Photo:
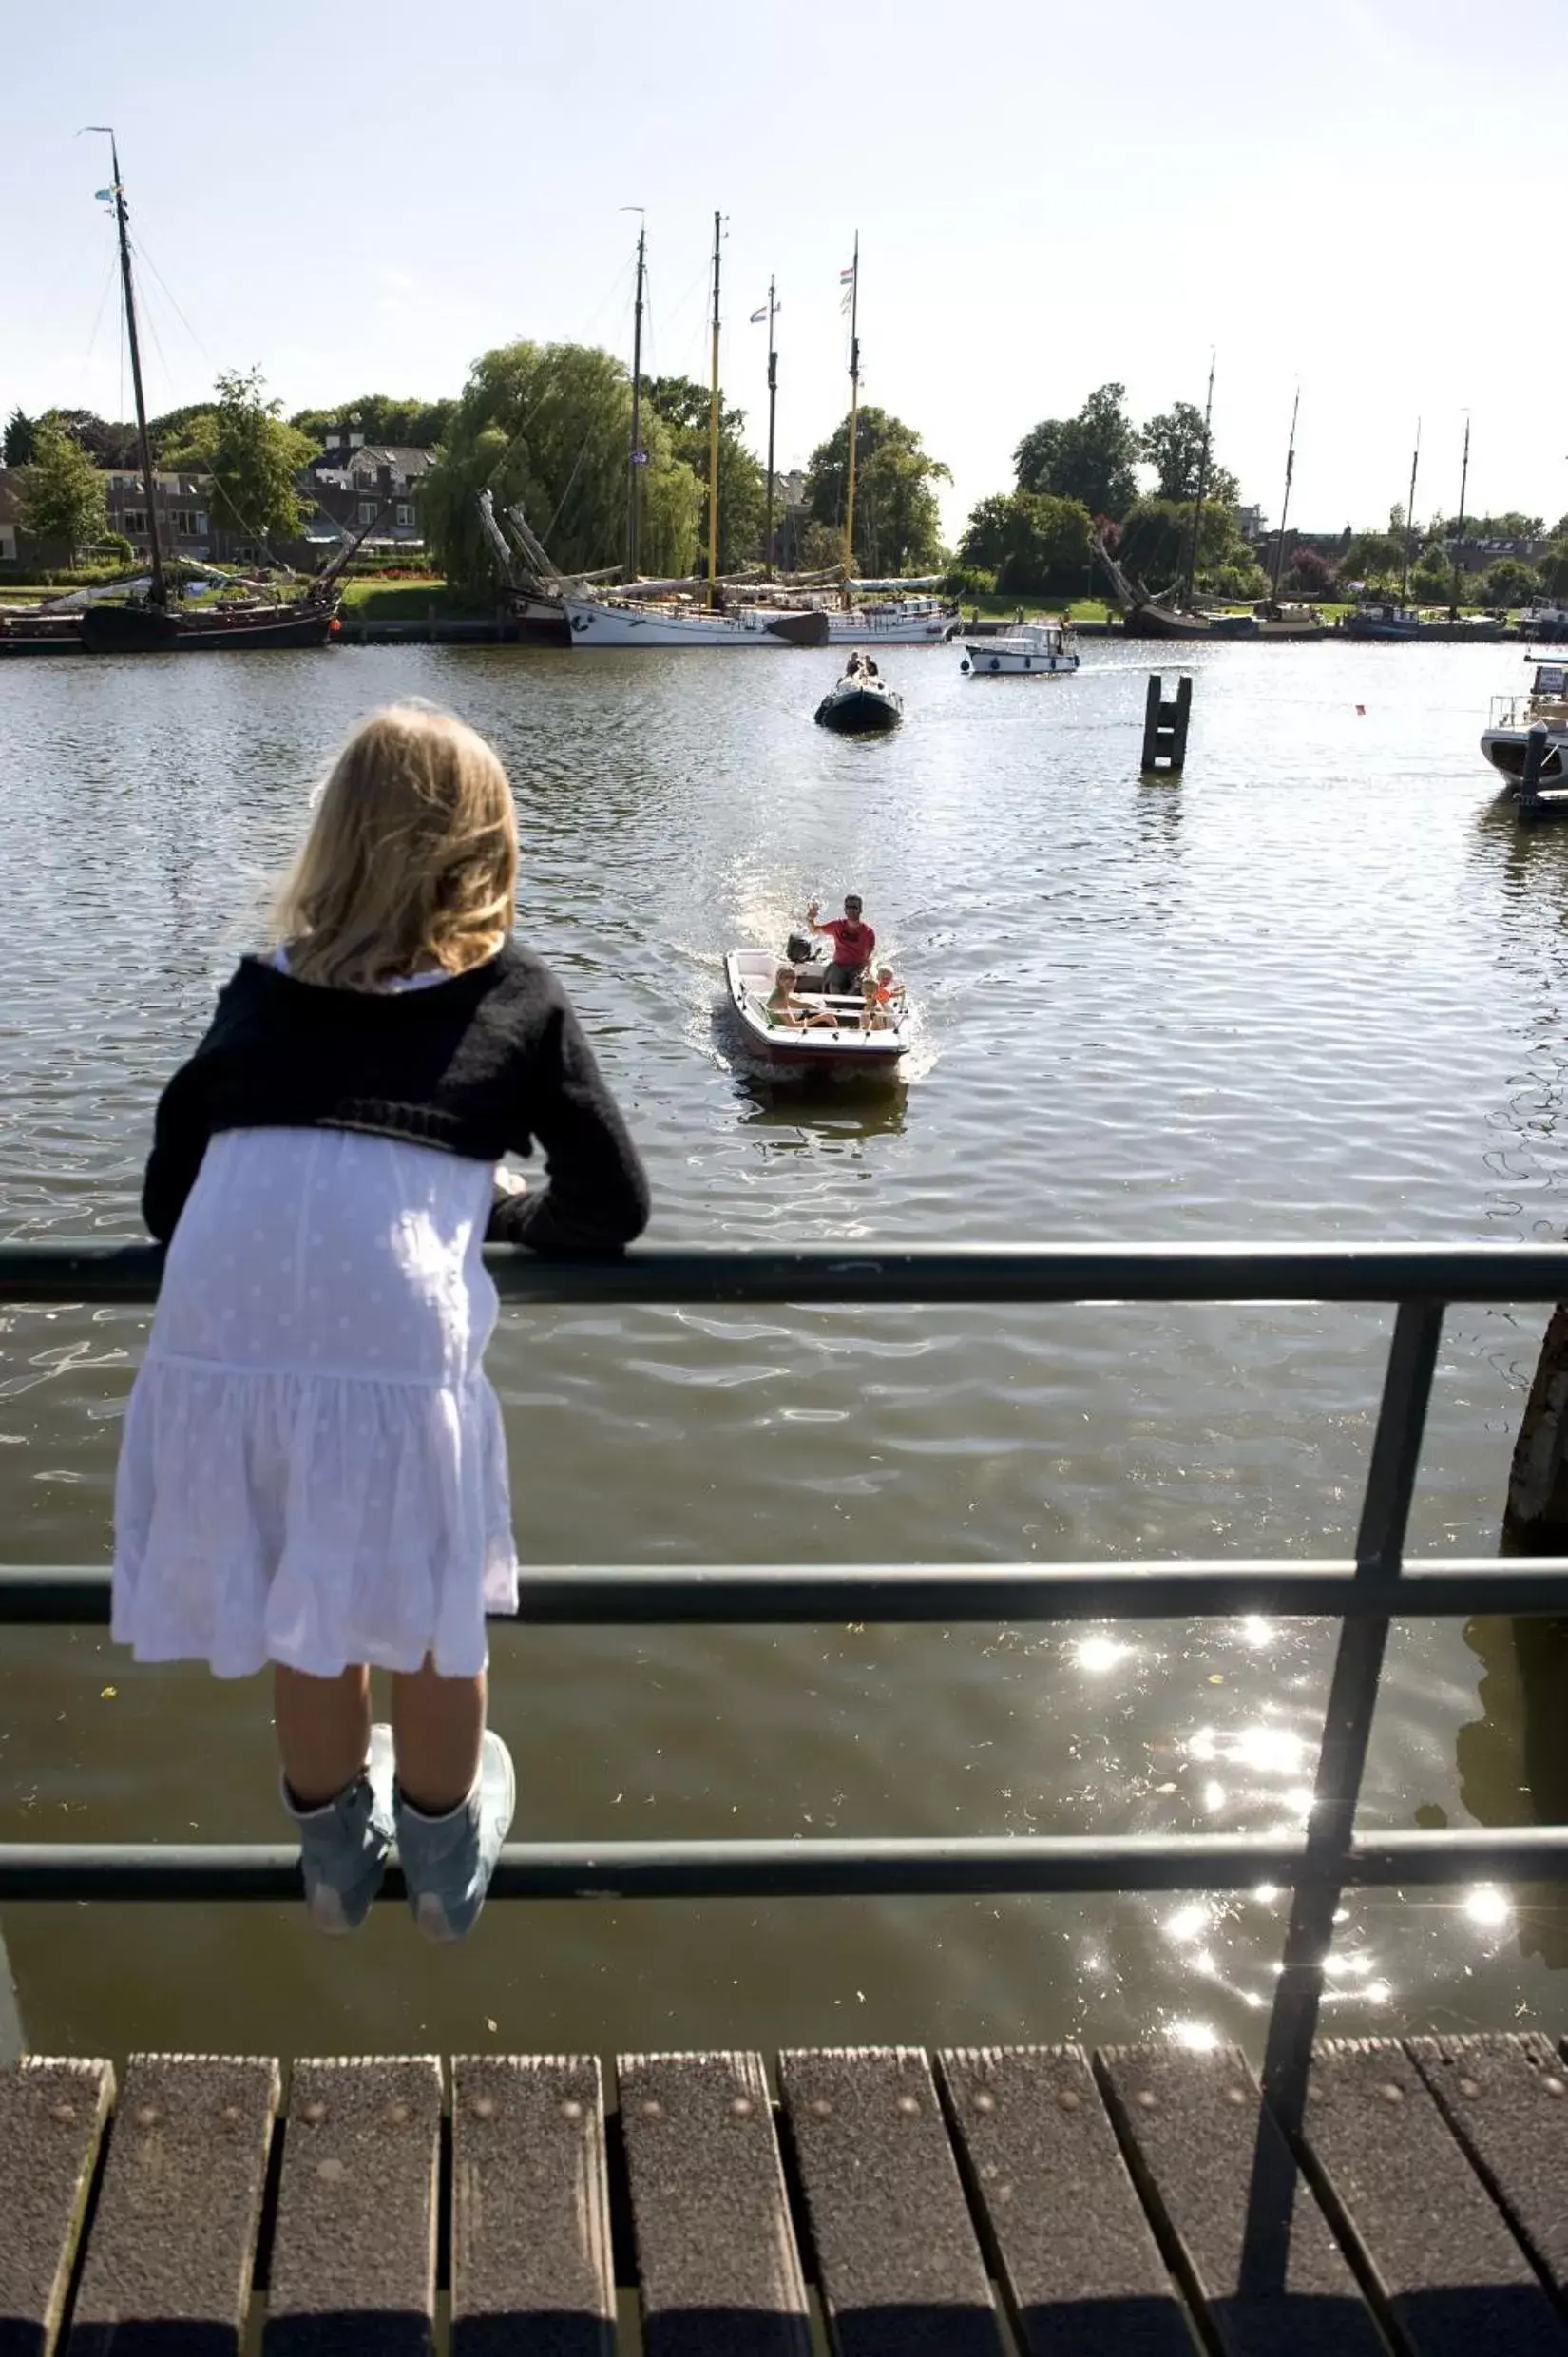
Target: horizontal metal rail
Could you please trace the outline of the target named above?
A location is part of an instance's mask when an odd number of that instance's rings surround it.
[[[1312,2044],[1340,1895],[1344,1888],[1568,1878],[1568,1828],[1357,1832],[1356,1815],[1389,1624],[1401,1616],[1568,1614],[1568,1561],[1457,1558],[1406,1565],[1404,1547],[1445,1307],[1568,1301],[1568,1246],[1218,1244],[764,1251],[640,1248],[619,1259],[551,1262],[506,1249],[486,1255],[502,1300],[519,1305],[1032,1305],[1141,1302],[1393,1304],[1395,1315],[1352,1556],[1348,1559],[1050,1565],[549,1567],[526,1573],[519,1618],[534,1625],[1120,1619],[1246,1615],[1333,1617],[1340,1625],[1310,1811],[1299,1834],[513,1844],[504,1851],[491,1889],[498,1898],[775,1898],[1290,1888],[1291,1913],[1263,2064],[1264,2096],[1290,2142],[1300,2139]],[[38,1844],[0,1845],[0,1902],[178,1899],[282,1901],[298,1894],[298,1851],[291,1846]],[[156,1297],[163,1255],[148,1245],[66,1241],[0,1246],[0,1303],[148,1303]],[[38,1566],[0,1571],[0,1623],[105,1623],[109,1612],[103,1569]],[[1252,2295],[1285,2288],[1290,2204],[1277,2184],[1278,2151],[1259,2126],[1241,2273]]]
[[[1349,1559],[1301,1561],[1221,1559],[1163,1563],[893,1565],[556,1566],[525,1569],[515,1620],[532,1626],[787,1625],[856,1621],[893,1625],[1163,1619],[1212,1617],[1325,1618],[1552,1617],[1568,1614],[1568,1557],[1450,1558],[1417,1560],[1397,1574],[1366,1578]],[[110,1572],[102,1566],[0,1566],[0,1625],[106,1626],[110,1619]]]
[[[486,1261],[504,1301],[549,1304],[977,1304],[997,1305],[1122,1301],[1495,1304],[1568,1299],[1568,1246],[1367,1244],[1335,1245],[959,1245],[889,1251],[824,1245],[788,1251],[640,1246],[619,1258],[550,1261],[507,1247],[489,1249]],[[72,1241],[0,1245],[0,1303],[149,1302],[155,1297],[163,1258],[158,1246]]]
[[[1236,1890],[1348,1885],[1370,1888],[1491,1879],[1525,1881],[1568,1873],[1568,1828],[1465,1829],[1440,1831],[1398,1830],[1357,1841],[1347,1856],[1313,1870],[1301,1843],[1271,1835],[1164,1835],[708,1840],[510,1844],[503,1850],[490,1889],[497,1898],[613,1900],[691,1898],[795,1899],[817,1896],[906,1896]],[[288,1845],[26,1843],[0,1845],[0,1904],[45,1901],[285,1901],[299,1897],[299,1849]],[[402,1872],[393,1865],[383,1888],[388,1896],[403,1896]]]

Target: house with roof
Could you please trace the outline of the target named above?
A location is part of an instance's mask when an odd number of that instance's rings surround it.
[[[423,556],[425,545],[418,510],[418,491],[435,458],[434,450],[413,446],[370,444],[352,422],[332,430],[326,449],[299,471],[298,486],[310,508],[303,538],[315,554],[325,555],[355,532],[366,531],[362,546],[367,554]]]

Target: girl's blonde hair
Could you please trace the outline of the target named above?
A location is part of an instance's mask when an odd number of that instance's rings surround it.
[[[310,832],[273,910],[276,938],[287,947],[290,971],[300,980],[332,987],[373,989],[419,970],[463,971],[496,953],[513,922],[518,858],[515,818],[509,784],[496,753],[471,727],[432,706],[411,702],[386,708],[365,719],[342,748],[320,792]]]

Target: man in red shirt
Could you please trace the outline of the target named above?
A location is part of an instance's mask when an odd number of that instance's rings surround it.
[[[860,896],[851,893],[844,898],[844,918],[818,923],[818,902],[813,899],[808,910],[808,924],[813,933],[825,933],[832,937],[835,954],[825,974],[824,992],[831,994],[850,994],[859,989],[861,971],[875,951],[876,936],[873,929],[862,920],[862,902]]]

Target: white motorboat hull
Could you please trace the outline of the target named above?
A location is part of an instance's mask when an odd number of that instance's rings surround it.
[[[1523,776],[1529,731],[1521,728],[1494,728],[1483,732],[1480,745],[1486,758],[1510,785],[1517,786]],[[1540,784],[1558,787],[1568,781],[1568,732],[1551,729],[1540,773]]]
[[[1057,625],[1040,625],[980,641],[965,641],[966,669],[972,677],[1019,675],[1042,676],[1076,673],[1080,666],[1080,657]]]
[[[733,612],[715,612],[567,596],[563,602],[573,646],[649,649],[820,645],[827,642],[826,616],[755,607]]]
[[[907,1050],[908,1013],[901,1006],[888,1030],[861,1030],[853,1002],[836,1003],[845,1019],[841,1026],[787,1027],[770,1023],[765,1005],[781,960],[772,951],[750,948],[726,954],[726,980],[732,1003],[750,1050],[770,1062],[800,1068],[822,1066],[865,1073],[892,1071]]]

